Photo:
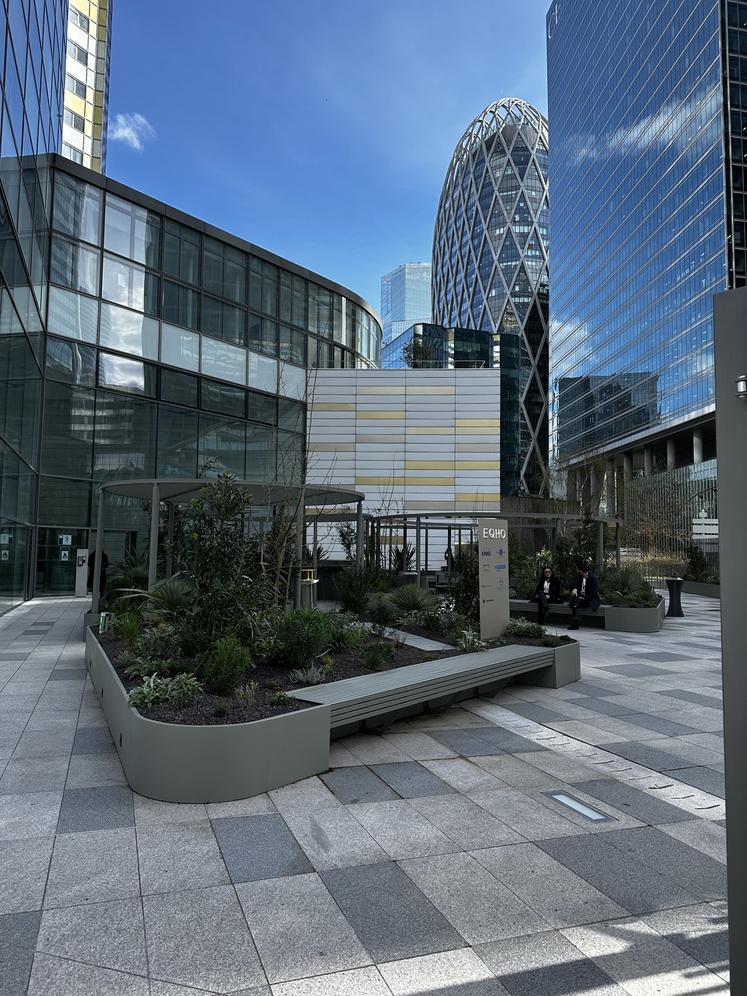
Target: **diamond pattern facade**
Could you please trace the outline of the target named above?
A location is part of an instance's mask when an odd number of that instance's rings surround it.
[[[547,400],[548,378],[548,124],[544,116],[525,101],[507,97],[490,105],[471,123],[457,145],[444,182],[435,225],[433,249],[433,322],[518,336],[521,344],[520,436],[517,446],[519,492],[541,495],[547,486],[548,422]]]

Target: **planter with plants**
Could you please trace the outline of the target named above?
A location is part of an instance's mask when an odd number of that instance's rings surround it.
[[[688,549],[688,560],[683,574],[684,582],[682,592],[713,598],[720,598],[720,586],[718,574],[714,572],[712,565],[700,548],[693,542]]]
[[[640,570],[630,565],[618,568],[607,568],[601,574],[599,580],[600,595],[604,606],[605,626],[607,630],[623,632],[657,632],[663,627],[665,608],[663,598],[655,592]]]

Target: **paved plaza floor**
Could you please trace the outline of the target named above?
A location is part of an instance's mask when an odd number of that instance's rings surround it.
[[[84,667],[80,600],[36,600],[0,618],[0,994],[44,996],[195,996],[201,993],[240,993],[244,996],[494,996],[607,996],[728,992],[721,696],[718,601],[685,596],[685,619],[668,620],[662,633],[638,636],[582,628],[582,681],[558,690],[522,686],[394,725],[380,735],[355,736],[333,743],[331,772],[261,796],[234,803],[178,806],[154,802],[130,792]]]

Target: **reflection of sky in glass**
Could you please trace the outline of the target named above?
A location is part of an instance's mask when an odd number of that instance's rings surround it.
[[[145,371],[144,366],[142,362],[100,352],[99,378],[101,385],[124,388],[140,393],[145,393]]]

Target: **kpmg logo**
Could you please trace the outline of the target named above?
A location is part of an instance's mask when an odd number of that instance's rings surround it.
[[[547,37],[548,41],[552,40],[554,34],[558,26],[560,9],[560,3],[559,0],[553,6],[548,16],[547,25]]]

